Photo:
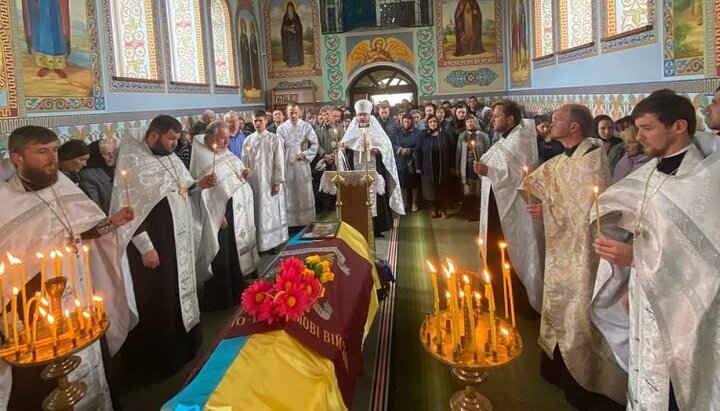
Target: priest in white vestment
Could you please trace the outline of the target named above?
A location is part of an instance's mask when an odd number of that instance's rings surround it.
[[[248,179],[252,188],[254,197],[255,221],[257,236],[257,246],[259,252],[270,251],[288,240],[288,226],[285,196],[282,187],[285,181],[284,142],[275,134],[268,132],[266,128],[267,122],[265,111],[259,110],[253,114],[253,121],[256,131],[245,139],[243,150],[243,164],[253,172]]]
[[[500,100],[493,105],[493,124],[498,140],[480,159],[475,168],[482,177],[481,188],[480,236],[487,256],[489,211],[492,191],[497,208],[503,236],[507,244],[507,249],[513,269],[525,287],[530,304],[536,312],[541,312],[543,289],[544,257],[545,252],[542,221],[530,217],[526,210],[528,196],[519,190],[524,176],[540,165],[534,121],[523,121],[521,108],[516,102],[508,100]]]
[[[318,147],[318,139],[311,125],[301,119],[301,112],[298,104],[292,103],[287,106],[288,119],[277,128],[276,134],[283,140],[284,148],[285,174],[285,181],[283,185],[287,210],[287,219],[289,227],[305,226],[315,220],[315,201],[312,186],[312,176],[310,165],[317,153]]]
[[[220,309],[239,304],[240,294],[244,288],[244,278],[255,272],[259,260],[256,242],[256,235],[252,189],[247,181],[251,171],[244,166],[241,160],[228,149],[230,133],[228,124],[220,121],[209,124],[203,137],[195,137],[189,172],[195,178],[214,173],[218,182],[217,186],[202,191],[200,195],[193,198],[193,210],[195,218],[196,271],[199,284],[204,283],[203,309]]]
[[[128,370],[140,373],[152,371],[172,375],[193,357],[201,342],[202,334],[199,324],[199,312],[196,283],[194,234],[190,195],[199,195],[201,189],[212,187],[217,181],[212,174],[195,181],[174,151],[182,129],[180,122],[169,115],[160,115],[153,119],[146,131],[132,130],[121,139],[110,212],[130,204],[135,211],[136,219],[118,230],[119,253],[127,253],[140,322],[129,335],[123,348],[123,364]]]
[[[358,100],[355,104],[356,117],[352,121],[343,136],[341,143],[343,148],[353,150],[353,169],[362,170],[367,166],[368,170],[378,171],[377,156],[380,156],[388,177],[385,182],[385,197],[389,197],[389,207],[398,215],[404,215],[405,213],[394,154],[391,141],[375,117],[371,116],[373,104],[367,100]],[[346,160],[338,159],[337,164],[339,171],[349,168]],[[379,209],[383,206],[379,203],[374,209],[374,215],[376,215],[375,209]]]
[[[689,100],[668,90],[659,90],[637,104],[632,115],[640,130],[637,139],[644,146],[645,154],[655,158],[611,187],[598,198],[602,237],[594,242],[595,249],[608,265],[598,272],[593,303],[594,320],[610,342],[620,362],[629,372],[628,410],[713,410],[720,404],[720,262],[720,219],[714,211],[720,200],[720,155],[711,153],[716,150],[716,139],[695,132],[696,122],[695,109]],[[592,220],[598,216],[593,210]]]
[[[8,146],[11,160],[2,160],[0,167],[0,196],[4,201],[0,217],[0,250],[7,251],[22,260],[28,277],[13,286],[25,291],[29,298],[41,289],[40,266],[36,253],[42,253],[47,258],[51,250],[58,249],[66,255],[62,260],[64,273],[70,273],[70,256],[75,255],[75,289],[72,281],[68,281],[63,298],[63,307],[74,307],[73,295],[76,291],[83,307],[92,307],[91,293],[103,297],[110,326],[105,336],[111,356],[117,352],[137,318],[133,305],[126,293],[123,269],[117,252],[115,229],[133,219],[132,209],[122,208],[109,219],[72,181],[58,171],[57,147],[59,140],[55,133],[43,127],[27,126],[15,130],[9,137]],[[11,371],[7,363],[0,361],[0,409],[40,409],[40,404],[50,391],[40,378],[42,367],[16,368]],[[69,374],[70,381],[82,380],[88,387],[87,393],[74,407],[78,410],[111,410],[110,398],[101,355],[100,341],[77,353],[83,359],[78,368]],[[83,245],[89,247],[93,290],[88,289]],[[12,287],[8,281],[11,277],[6,274],[3,300],[10,301]],[[8,322],[18,321],[18,330],[22,335],[23,325],[18,318],[7,318]],[[3,315],[9,317],[7,308],[3,307]],[[5,261],[6,273],[10,265]],[[4,336],[5,341],[12,336]]]

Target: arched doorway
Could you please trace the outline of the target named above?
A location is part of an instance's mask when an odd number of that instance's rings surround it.
[[[391,106],[405,99],[411,102],[417,108],[417,85],[410,75],[398,68],[387,65],[377,65],[364,70],[355,76],[350,81],[348,89],[348,99],[351,106],[358,100],[365,99],[378,103],[379,101],[386,100],[390,101]]]

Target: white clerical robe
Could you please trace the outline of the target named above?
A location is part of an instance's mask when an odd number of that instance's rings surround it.
[[[593,304],[594,314],[600,318],[599,326],[606,335],[618,335],[610,340],[618,357],[629,357],[628,410],[664,410],[668,408],[670,381],[680,410],[713,410],[720,404],[720,292],[720,219],[715,211],[720,199],[720,155],[716,154],[707,157],[694,145],[690,145],[675,176],[669,176],[656,170],[657,161],[651,161],[611,187],[599,199],[603,234],[610,224],[634,236],[632,270],[616,268],[609,273],[598,276]],[[629,287],[629,335],[625,334],[626,341],[620,338],[624,324],[606,310],[626,291],[618,285],[624,281]]]
[[[106,218],[105,213],[63,174],[59,173],[59,181],[50,187],[32,193],[25,190],[17,174],[13,174],[7,182],[3,179],[0,185],[0,197],[4,199],[4,205],[0,214],[0,250],[11,252],[23,261],[26,274],[33,275],[40,272],[40,265],[35,253],[40,252],[47,257],[52,249],[61,249],[65,256],[63,260],[63,273],[70,273],[70,254],[63,249],[68,245],[69,234],[63,224],[69,223],[76,240],[84,232],[90,230]],[[110,327],[106,335],[112,355],[118,350],[137,318],[133,303],[128,301],[124,280],[125,276],[116,249],[116,236],[111,233],[96,239],[84,242],[91,250],[90,260],[93,288],[96,294],[103,297]],[[74,408],[80,410],[112,410],[101,354],[100,343],[96,343],[78,353],[82,360],[79,367],[69,375],[70,380],[81,380],[88,385],[88,392]],[[8,363],[0,361],[0,409],[6,409],[10,394],[12,379]],[[76,271],[77,294],[84,306],[88,306],[88,293],[86,281],[84,257],[76,257],[74,264]],[[63,307],[74,307],[73,284],[69,275],[63,299]],[[7,275],[4,300],[9,301],[11,290]],[[49,207],[53,208],[63,221],[54,214]],[[22,333],[22,326],[18,323],[18,330]]]
[[[271,189],[274,184],[284,184],[285,180],[284,165],[284,144],[282,139],[272,133],[266,131],[260,134],[254,133],[247,137],[243,146],[243,163],[253,171],[249,180],[254,196],[255,222],[257,234],[257,247],[260,252],[270,250],[288,240],[288,227],[285,196],[282,187],[276,195],[271,195]]]
[[[593,185],[604,191],[610,177],[607,155],[596,140],[587,138],[577,147],[572,156],[562,154],[546,162],[525,178],[522,186],[542,202],[547,251],[546,258],[541,325],[538,343],[551,359],[557,345],[569,371],[576,382],[588,391],[600,393],[619,403],[626,403],[627,374],[618,366],[610,348],[592,322],[590,316],[590,305],[599,259],[591,248],[592,239],[588,227],[590,210],[593,204]]]
[[[121,141],[113,188],[110,210],[112,214],[129,204],[134,209],[135,219],[117,230],[119,253],[124,254],[131,240],[142,255],[154,248],[151,238],[144,232],[135,235],[136,231],[157,204],[166,197],[169,204],[175,237],[175,252],[177,260],[178,290],[182,319],[185,330],[189,331],[200,322],[196,282],[194,241],[192,212],[188,189],[196,183],[178,156],[173,153],[167,156],[156,156],[151,152],[144,139],[144,130],[134,129],[128,131]],[[122,171],[127,172],[126,176],[122,176]]]
[[[283,140],[284,146],[285,172],[285,182],[283,186],[287,208],[287,218],[289,226],[304,226],[315,220],[315,205],[310,164],[316,156],[318,148],[318,139],[311,125],[301,119],[292,124],[292,120],[288,120],[277,128],[277,135]],[[299,153],[304,154],[305,159],[299,160],[295,159]]]
[[[526,209],[527,202],[519,190],[525,173],[523,169],[534,170],[539,164],[538,151],[534,121],[522,123],[513,129],[507,137],[499,139],[480,159],[488,168],[487,176],[482,177],[481,192],[480,237],[484,240],[483,247],[487,250],[488,214],[491,188],[493,190],[504,237],[507,243],[508,254],[513,267],[526,289],[531,306],[537,311],[542,311],[544,257],[545,251],[542,221],[531,218]]]
[[[232,199],[234,231],[239,264],[243,274],[250,274],[256,270],[259,259],[256,242],[253,193],[250,185],[242,175],[245,167],[240,159],[227,149],[215,153],[204,143],[204,136],[198,140],[197,135],[194,141],[190,166],[191,175],[197,179],[215,172],[218,182],[216,186],[202,191],[201,195],[193,197],[193,210],[195,223],[196,269],[198,282],[202,283],[213,275],[211,265],[220,248],[218,240],[218,232],[225,214],[228,201]]]

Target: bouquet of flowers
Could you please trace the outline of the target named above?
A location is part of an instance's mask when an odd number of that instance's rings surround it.
[[[242,293],[241,302],[243,309],[259,321],[266,321],[270,324],[279,320],[291,321],[299,319],[313,306],[318,299],[324,297],[325,289],[324,284],[334,280],[334,274],[330,268],[335,257],[331,254],[325,256],[313,255],[308,257],[303,261],[294,257],[290,257],[281,261],[279,271],[271,278],[258,280],[250,286]]]

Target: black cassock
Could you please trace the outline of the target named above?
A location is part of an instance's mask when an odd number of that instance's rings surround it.
[[[141,254],[131,242],[126,249],[132,276],[139,318],[139,324],[130,332],[122,350],[122,362],[131,371],[158,371],[165,374],[173,374],[194,357],[202,341],[202,332],[199,324],[187,332],[184,326],[181,313],[179,292],[174,230],[171,212],[167,198],[163,198],[153,209],[135,233],[147,232],[159,256],[160,264],[157,268],[151,269],[143,266]]]
[[[238,258],[234,224],[233,202],[232,197],[227,201],[225,215],[228,225],[225,229],[220,229],[218,233],[219,249],[212,263],[213,276],[204,283],[204,289],[201,307],[203,311],[218,310],[238,305],[240,301],[240,296],[245,286]]]

